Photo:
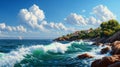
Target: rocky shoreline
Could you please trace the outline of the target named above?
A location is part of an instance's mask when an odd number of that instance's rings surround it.
[[[113,43],[109,44],[110,45],[106,44],[107,45],[109,46],[109,48],[102,49],[101,51],[103,51],[102,53],[105,53],[108,52],[110,48],[112,50],[110,51],[111,56],[108,56],[108,57],[103,57],[102,59],[98,59],[93,62],[92,62],[91,67],[120,67],[120,41],[115,41],[115,42],[113,42]],[[104,51],[106,51],[104,52]]]
[[[96,60],[92,62],[91,67],[120,67],[120,31],[118,32],[112,36],[108,38],[103,38],[103,41],[101,37],[101,39],[97,39],[93,41],[96,42],[92,45],[101,46],[105,45],[108,47],[106,47],[102,49],[101,49],[100,53],[103,54],[107,54],[105,53],[110,52],[111,56],[104,57],[100,59],[96,59]],[[81,54],[83,55],[79,55],[78,58],[81,59],[88,58],[92,58],[94,57],[88,54]]]
[[[110,52],[111,56],[104,57],[100,59],[96,59],[96,60],[92,62],[91,67],[120,67],[120,31],[119,31],[110,37],[104,38],[106,37],[102,38],[98,38],[90,39],[88,40],[93,41],[95,42],[91,45],[101,46],[105,45],[108,47],[106,47],[102,49],[101,49],[100,53],[103,54],[107,54],[105,53]],[[84,54],[76,56],[80,59],[82,59],[89,58],[87,59],[91,58],[94,58],[94,56],[90,55],[86,53]],[[59,39],[58,41],[60,41]]]

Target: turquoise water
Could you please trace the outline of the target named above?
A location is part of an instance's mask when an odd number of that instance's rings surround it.
[[[1,50],[0,55],[0,67],[42,67],[40,66],[45,67],[52,67],[50,66],[55,67],[76,67],[74,66],[81,67],[90,67],[91,62],[95,59],[97,58],[97,59],[102,57],[108,55],[108,54],[101,55],[99,52],[101,51],[99,50],[105,47],[104,45],[104,47],[98,46],[100,47],[95,46],[91,46],[92,42],[79,41],[67,42],[59,43],[61,42],[53,42],[50,40],[31,40],[27,41],[23,40],[23,41],[16,40],[14,41],[13,39],[13,41],[9,41],[7,45],[6,42],[7,42],[6,40],[4,44],[3,40],[2,43],[1,47],[3,47],[2,45],[5,44],[6,48],[6,49],[12,45],[12,47],[12,48],[7,51],[5,51],[5,47],[4,48],[4,50]],[[80,54],[84,54],[82,53],[87,53],[92,55],[95,57],[91,59],[79,59],[76,57]],[[15,45],[18,44],[20,45]],[[12,44],[10,43],[12,42]]]

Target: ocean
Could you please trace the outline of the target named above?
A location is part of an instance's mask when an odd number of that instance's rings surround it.
[[[83,40],[78,41],[66,42],[67,41],[61,42],[53,42],[53,41],[48,39],[48,40],[18,40],[12,39],[14,40],[0,40],[0,67],[90,67],[91,63],[96,59],[102,58],[102,57],[110,55],[108,54],[110,53],[104,54],[100,54],[100,50],[107,46],[100,46],[90,45],[94,42],[82,41]],[[87,53],[94,56],[94,58],[87,59],[81,59],[77,58],[77,56],[85,53]]]

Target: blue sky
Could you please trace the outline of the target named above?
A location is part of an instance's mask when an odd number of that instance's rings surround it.
[[[106,21],[112,19],[117,19],[119,22],[120,18],[120,3],[119,5],[120,1],[118,0],[115,1],[111,0],[74,0],[1,0],[0,3],[0,37],[2,38],[6,37],[8,38],[15,37],[32,38],[32,37],[42,39],[56,38],[56,37],[60,36],[79,30],[85,29],[94,28],[98,27],[101,22]]]

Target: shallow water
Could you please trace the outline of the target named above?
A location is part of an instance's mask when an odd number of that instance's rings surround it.
[[[0,48],[3,48],[1,49],[0,50],[0,67],[42,67],[40,66],[44,67],[48,66],[47,67],[51,66],[56,67],[62,66],[63,67],[76,67],[74,66],[81,67],[90,67],[92,61],[96,59],[101,58],[105,56],[108,56],[109,54],[110,53],[102,55],[99,53],[101,49],[105,47],[106,46],[101,47],[103,46],[96,47],[98,46],[91,46],[92,42],[79,41],[67,42],[61,42],[63,43],[57,42],[52,42],[52,40],[0,40]],[[82,53],[87,53],[92,55],[95,57],[91,59],[79,59],[76,57],[80,54],[84,54]]]

